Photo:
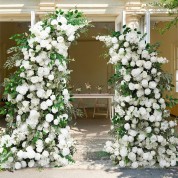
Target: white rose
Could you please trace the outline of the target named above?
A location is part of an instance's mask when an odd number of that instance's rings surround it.
[[[54,81],[54,74],[53,76],[52,74],[48,76],[48,79],[52,81],[53,79]]]
[[[150,122],[154,122],[155,121],[155,117],[156,116],[152,115],[149,117]]]
[[[51,25],[55,26],[53,25],[58,25],[58,21],[55,19],[54,18],[51,22]]]
[[[122,40],[120,41],[124,40],[124,35],[120,35],[119,38],[119,40]]]
[[[144,88],[148,87],[148,81],[145,79],[143,79],[141,83],[142,83],[142,85]]]
[[[52,122],[54,122],[54,125],[58,125],[59,124],[59,120],[57,119],[56,119]]]
[[[131,151],[128,155],[128,157],[131,161],[135,161],[136,159],[136,154],[132,152]]]
[[[126,157],[127,155],[127,150],[124,146],[122,149],[121,147],[120,154],[122,157]]]
[[[48,99],[46,102],[47,106],[52,106],[53,103],[52,100]]]
[[[31,82],[34,83],[34,84],[39,82],[39,77],[38,76],[35,76],[31,77]]]
[[[62,153],[63,156],[66,156],[70,154],[70,152],[69,148],[63,148]]]
[[[34,167],[35,163],[34,160],[30,160],[30,162],[28,162],[28,166],[30,167]]]
[[[47,122],[51,122],[54,118],[55,117],[51,114],[47,114],[45,118]]]
[[[40,104],[40,108],[43,110],[49,109],[48,108],[48,106],[46,102],[44,101]]]
[[[131,166],[133,167],[131,168],[138,168],[138,162],[133,162]]]
[[[136,60],[136,64],[139,68],[140,67],[143,65],[143,61],[142,60],[138,60],[137,62]]]
[[[14,166],[15,166],[15,169],[21,169],[22,166],[20,162],[16,162]]]
[[[150,95],[151,94],[151,90],[147,88],[146,90],[145,88],[145,95]]]
[[[24,95],[18,94],[16,98],[16,100],[17,102],[22,101],[23,97],[23,96]]]
[[[119,161],[119,166],[121,167],[125,167],[125,162],[123,161]]]
[[[74,41],[75,40],[75,36],[74,35],[70,35],[68,39],[68,41]]]
[[[151,74],[156,74],[157,73],[157,69],[153,68],[151,71]]]
[[[36,95],[40,98],[44,98],[45,94],[45,91],[43,89],[39,89],[36,94],[38,94]]]
[[[130,129],[130,124],[128,123],[127,122],[124,126],[125,129],[128,130]]]
[[[133,83],[129,83],[129,89],[131,90],[135,90],[135,87]]]
[[[44,157],[48,157],[49,156],[49,152],[45,150],[44,150],[42,154]]]
[[[133,67],[136,65],[134,61],[131,61],[130,65]]]
[[[139,68],[135,69],[134,68],[131,72],[132,76],[135,77],[139,76],[140,75],[142,70]]]
[[[151,70],[152,65],[153,64],[149,61],[147,61],[144,63],[144,67],[149,70],[150,68]]]
[[[52,110],[53,113],[57,113],[58,112],[58,108],[53,107]]]
[[[144,134],[140,134],[138,137],[139,140],[141,141],[145,139],[145,135]]]
[[[156,82],[152,81],[150,81],[149,84],[149,88],[154,89],[156,88],[157,84]]]
[[[122,55],[123,55],[125,51],[124,48],[120,48],[119,50],[119,54]]]
[[[117,43],[118,41],[116,37],[113,37],[111,40],[113,44]]]
[[[152,129],[151,127],[148,127],[145,129],[147,133],[151,133]]]

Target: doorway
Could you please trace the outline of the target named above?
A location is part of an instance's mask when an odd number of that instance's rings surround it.
[[[72,69],[70,82],[71,88],[73,94],[78,92],[77,89],[81,87],[81,91],[79,93],[86,94],[104,93],[109,93],[114,92],[108,89],[108,80],[114,73],[114,69],[111,64],[107,64],[108,58],[104,56],[107,51],[103,44],[94,38],[98,35],[108,35],[114,30],[115,26],[115,22],[95,22],[91,24],[95,27],[91,28],[77,40],[77,44],[72,45],[69,51],[69,57],[76,60],[70,63],[69,68],[71,71]],[[74,118],[71,127],[72,136],[77,142],[77,151],[73,158],[78,161],[82,161],[86,160],[89,161],[93,161],[100,160],[104,156],[102,152],[105,142],[109,139],[111,139],[108,133],[110,129],[111,124],[110,117],[106,117],[108,116],[103,114],[96,115],[93,119],[93,112],[97,101],[99,104],[98,109],[103,113],[107,113],[108,99],[80,99],[82,100],[75,99],[74,103],[74,107],[79,107],[83,112],[86,112],[82,109],[85,107],[87,114],[87,118],[85,114],[81,117]],[[91,89],[87,89],[85,85],[87,83],[91,84]],[[101,91],[98,90],[98,86],[103,86]],[[105,107],[100,107],[101,104]]]

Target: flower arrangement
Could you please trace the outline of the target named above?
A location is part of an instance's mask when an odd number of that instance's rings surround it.
[[[99,85],[96,87],[99,93],[101,93],[103,88],[103,86],[101,85]]]
[[[86,88],[89,92],[90,94],[91,89],[91,85],[88,81],[86,84],[85,82],[85,86]]]
[[[116,72],[112,80],[116,83],[115,106],[115,115],[112,119],[112,125],[113,123],[112,131],[115,136],[115,141],[110,141],[106,142],[105,149],[107,152],[111,154],[111,159],[121,167],[130,166],[128,167],[136,168],[141,166],[145,167],[147,166],[151,167],[158,163],[160,167],[166,167],[175,166],[176,164],[178,153],[177,149],[178,139],[174,134],[175,121],[166,121],[167,112],[166,114],[166,107],[176,103],[178,100],[168,95],[166,101],[163,97],[163,91],[166,90],[168,85],[172,86],[171,81],[163,71],[162,72],[161,66],[168,62],[166,58],[158,57],[157,48],[148,44],[144,40],[144,36],[140,35],[140,32],[135,29],[131,29],[125,26],[124,26],[123,32],[114,32],[112,36],[98,36],[97,39],[105,43],[109,50],[110,60],[108,62],[115,65]]]
[[[81,87],[77,88],[76,87],[76,92],[79,93],[81,93],[82,89]]]
[[[108,89],[107,87],[108,93],[111,93],[112,87],[113,86],[108,85]]]
[[[68,81],[68,76],[70,72],[67,68],[67,65],[69,61],[67,52],[70,45],[79,35],[88,24],[88,22],[81,12],[77,10],[65,12],[57,10],[53,13],[48,15],[44,20],[37,22],[34,26],[30,28],[30,35],[16,35],[14,38],[18,45],[23,57],[15,62],[18,69],[5,84],[5,90],[4,94],[7,95],[8,102],[7,100],[5,107],[1,110],[1,114],[5,114],[8,127],[0,138],[0,167],[6,169],[18,169],[28,167],[50,167],[63,166],[73,162],[72,155],[74,151],[74,142],[70,135],[70,127],[68,126],[68,122],[71,118],[71,112],[70,95],[66,86]]]

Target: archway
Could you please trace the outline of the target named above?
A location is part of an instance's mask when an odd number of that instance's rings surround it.
[[[15,65],[20,67],[10,79],[5,82],[5,93],[9,97],[5,107],[0,112],[5,115],[8,122],[8,126],[5,132],[1,137],[0,149],[1,167],[8,169],[19,169],[25,167],[38,167],[61,166],[66,165],[73,161],[72,156],[74,149],[73,139],[70,137],[68,123],[72,109],[69,101],[70,97],[67,87],[68,76],[70,72],[67,67],[67,50],[74,38],[79,36],[79,31],[89,24],[78,10],[65,12],[58,10],[55,13],[51,14],[45,19],[37,23],[34,27],[30,29],[30,35],[23,34],[22,36],[16,35],[14,38],[19,45],[16,49],[24,58],[18,58]],[[130,29],[125,26],[122,34],[119,32],[114,32],[112,36],[97,37],[99,40],[104,42],[110,48],[109,53],[111,57],[109,62],[116,65],[116,74],[113,78],[113,82],[118,84],[117,89],[118,93],[115,98],[115,106],[116,114],[112,121],[114,125],[113,130],[115,135],[115,139],[114,143],[107,141],[106,148],[113,158],[121,167],[128,166],[135,168],[139,166],[153,166],[158,162],[162,168],[176,165],[176,149],[177,139],[174,135],[174,121],[165,121],[166,114],[165,110],[166,106],[165,101],[162,97],[162,91],[171,85],[171,80],[166,78],[160,67],[168,60],[157,56],[156,48],[145,43],[144,38],[136,29]],[[172,104],[178,101],[170,98]]]

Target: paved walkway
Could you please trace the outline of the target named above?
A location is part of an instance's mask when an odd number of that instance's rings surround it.
[[[110,122],[107,118],[98,117],[94,118],[85,119],[85,118],[76,120],[77,125],[72,127],[72,133],[73,137],[77,140],[77,151],[74,157],[77,163],[61,168],[49,168],[40,170],[35,168],[29,169],[31,168],[19,170],[12,173],[7,171],[4,172],[0,172],[0,178],[178,178],[178,168],[162,169],[157,168],[155,169],[132,169],[126,168],[120,169],[112,164],[108,156],[102,151],[104,144],[108,139],[112,139],[108,134],[110,127]]]
[[[41,170],[36,169],[32,168],[34,169],[25,169],[16,171],[12,173],[13,172],[0,172],[0,178],[178,178],[178,168],[170,169],[135,169],[137,170],[129,169],[101,169],[79,169],[81,168],[75,169],[54,168],[45,169]]]

